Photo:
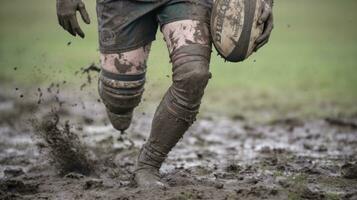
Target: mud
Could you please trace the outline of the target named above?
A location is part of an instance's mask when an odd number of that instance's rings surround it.
[[[199,21],[187,20],[182,20],[178,22],[174,22],[164,25],[162,31],[170,53],[174,52],[182,46],[186,46],[192,44],[197,44],[206,45],[210,46],[211,43],[209,35],[209,28],[207,24]]]
[[[100,71],[100,67],[98,67],[95,63],[91,63],[89,66],[81,68],[80,71],[76,71],[75,74],[76,76],[79,73],[81,73],[81,75],[86,75],[87,77],[87,83],[90,84],[92,83],[92,76],[90,72],[95,72],[99,73]]]
[[[258,124],[243,116],[228,117],[211,115],[209,117],[201,116],[171,153],[161,170],[165,181],[171,186],[165,190],[147,190],[136,187],[133,177],[134,164],[139,148],[145,141],[149,133],[152,114],[136,114],[132,125],[125,135],[121,135],[110,126],[104,112],[104,106],[95,99],[78,103],[78,97],[61,95],[54,92],[56,83],[49,89],[62,102],[61,107],[56,98],[47,98],[47,89],[42,89],[41,104],[37,104],[38,98],[30,99],[4,93],[1,88],[0,95],[0,199],[357,199],[356,163],[357,159],[357,130],[355,126],[357,118],[350,117],[303,119],[282,119],[274,120],[270,123]],[[90,173],[84,173],[86,167],[91,168]],[[62,145],[57,148],[53,143]],[[32,90],[38,93],[37,87]],[[77,167],[63,167],[68,165]]]
[[[101,66],[107,71],[111,72],[115,74],[138,74],[145,73],[146,71],[146,67],[149,54],[151,46],[151,44],[149,44],[142,47],[126,52],[115,54],[101,54]]]
[[[40,151],[43,150],[48,151],[46,154],[62,176],[68,173],[75,172],[80,173],[86,175],[90,175],[94,170],[93,162],[88,158],[87,151],[83,144],[80,141],[78,135],[74,134],[70,129],[69,121],[66,121],[64,126],[59,128],[58,126],[59,120],[59,115],[56,110],[52,110],[48,115],[44,116],[41,120],[37,119],[31,119],[31,124],[34,130],[33,130],[37,140],[39,140],[36,143]]]

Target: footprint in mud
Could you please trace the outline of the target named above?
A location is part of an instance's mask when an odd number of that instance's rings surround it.
[[[87,180],[84,185],[83,188],[86,190],[97,188],[103,187],[103,180],[97,179],[89,179],[91,180]]]
[[[341,173],[344,178],[353,179],[357,179],[357,163],[348,163],[344,164],[341,168]]]
[[[326,198],[326,197],[324,193],[319,190],[319,188],[306,186],[305,187],[304,186],[300,192],[300,197],[304,199],[319,200],[327,199]]]
[[[5,178],[11,178],[19,176],[24,174],[24,171],[20,168],[8,168],[4,170],[4,171]]]
[[[37,193],[39,184],[33,183],[25,183],[24,181],[15,179],[0,179],[0,199],[16,199],[21,197],[21,195],[24,195],[33,194]]]
[[[241,188],[236,190],[236,192],[240,198],[245,199],[283,199],[280,197],[278,197],[279,193],[278,189],[277,189],[273,187],[269,187],[260,185],[255,185],[257,186],[254,186],[246,188]]]

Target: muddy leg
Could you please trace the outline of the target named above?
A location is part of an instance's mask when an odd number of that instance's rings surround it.
[[[140,103],[141,97],[144,90],[146,67],[147,60],[150,49],[150,45],[149,45],[127,52],[115,54],[101,54],[101,63],[102,69],[99,82],[99,93],[107,109],[108,116],[114,128],[123,132],[130,126],[131,121],[134,108]]]
[[[211,43],[209,33],[208,24],[197,21],[189,20],[181,20],[163,26],[162,31],[165,37],[173,66],[173,82],[156,111],[152,124],[151,133],[147,143],[142,148],[137,163],[136,176],[136,180],[139,186],[157,186],[161,187],[165,185],[160,180],[158,174],[162,163],[170,151],[182,137],[183,135],[195,120],[205,88],[211,75],[209,71],[209,65],[211,50]]]

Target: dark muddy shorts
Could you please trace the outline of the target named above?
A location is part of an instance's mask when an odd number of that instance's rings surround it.
[[[197,20],[209,23],[212,0],[161,0],[149,2],[130,0],[97,0],[97,8],[100,51],[107,54],[124,52],[139,48],[155,40],[156,33],[159,25],[161,26],[168,23],[180,20],[184,20],[188,19]]]

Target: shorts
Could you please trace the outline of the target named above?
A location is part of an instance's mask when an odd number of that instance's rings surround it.
[[[119,53],[136,49],[146,45],[155,40],[158,27],[171,22],[190,19],[209,23],[212,5],[212,0],[160,0],[147,2],[132,0],[97,0],[97,9],[100,52],[106,54]]]

